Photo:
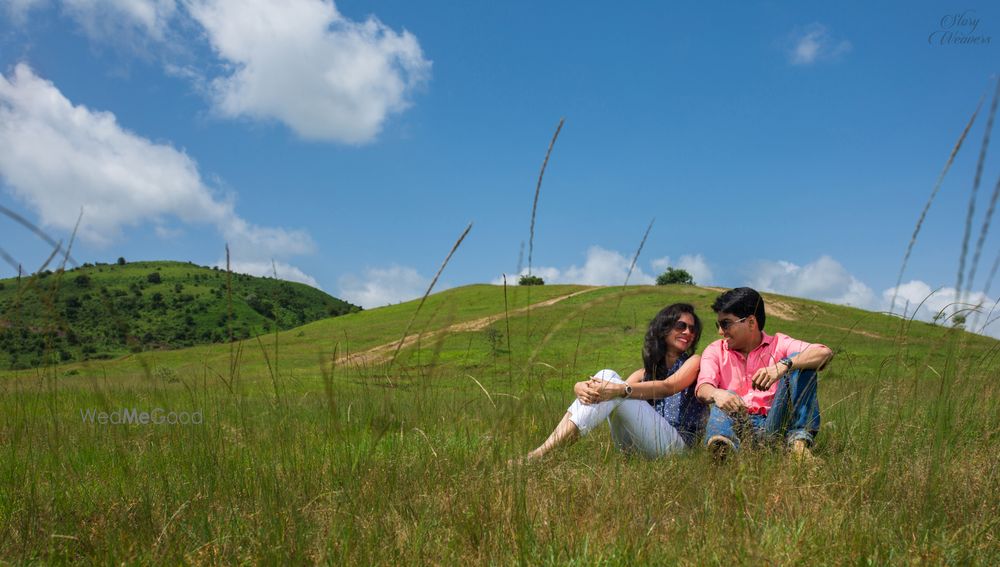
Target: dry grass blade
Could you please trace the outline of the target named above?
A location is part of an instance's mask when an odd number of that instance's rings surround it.
[[[21,264],[18,262],[4,250],[5,249],[0,248],[0,257],[10,265],[16,270],[19,270]]]
[[[503,278],[504,306],[504,314],[506,338],[507,343],[508,365],[508,384],[511,384],[513,380],[513,370],[512,349],[510,340],[510,329],[509,314],[508,295],[506,275],[504,273]]]
[[[902,278],[911,253],[928,212],[942,185],[943,181],[975,120],[985,99],[985,94],[980,100],[973,114],[958,139],[950,154],[948,159],[934,186],[930,196],[919,217],[905,253],[893,292],[893,296],[890,304],[889,313],[893,312]]]
[[[967,291],[971,291],[972,286],[986,237],[990,227],[992,218],[995,212],[997,202],[1000,197],[1000,177],[999,177],[992,193],[977,244],[975,253],[973,259]],[[984,299],[988,299],[989,290],[997,269],[997,262],[1000,262],[1000,254],[999,252],[984,286]],[[982,299],[979,304],[982,305]]]
[[[999,81],[992,101],[989,116],[986,126],[978,160],[968,207],[957,278],[956,291],[959,301],[962,302],[963,286],[963,277],[965,270],[965,264],[975,209],[975,205],[981,180],[983,168],[990,140],[990,136],[996,113],[998,100],[1000,96],[1000,83]],[[968,284],[971,288],[972,282],[971,276]]]
[[[62,243],[57,241],[35,225],[20,215],[0,204],[0,212],[25,227],[30,231],[46,242],[50,245],[56,248],[56,253],[60,252]],[[77,267],[78,263],[67,253],[67,257],[71,264]]]
[[[650,222],[642,238],[635,254],[634,255],[623,285],[622,291],[624,292],[635,266],[653,225],[655,221],[655,216]],[[624,294],[620,294],[618,302],[615,309],[614,317],[618,317],[617,316]]]
[[[1000,267],[1000,250],[995,259],[989,275],[987,279],[986,283],[984,287],[984,294],[988,296],[990,291],[991,286],[994,278],[997,272]],[[998,180],[998,184],[1000,184],[1000,180]]]
[[[474,224],[470,222],[453,246],[435,275],[423,296],[413,315],[410,319],[395,349],[392,357],[389,363],[389,368],[391,368],[407,336],[414,321],[419,313],[437,281],[453,255],[469,232]]]
[[[495,410],[496,405],[489,391],[474,377],[472,375],[466,374],[466,376],[474,381],[486,395],[489,401]]]
[[[532,262],[533,258],[533,243],[534,231],[537,207],[542,181],[552,150],[566,118],[561,118],[548,147],[539,175],[534,196],[530,225],[529,238],[528,274],[531,275]]]
[[[419,433],[423,437],[431,451],[434,457],[437,459],[438,455],[431,442],[427,435],[422,429],[414,427],[413,430]]]
[[[230,382],[233,384],[236,373],[235,371],[236,359],[234,351],[233,328],[232,324],[233,316],[232,289],[232,277],[230,253],[230,249],[227,241],[225,246],[226,260],[227,320],[227,329],[229,342],[230,366]]]
[[[47,269],[48,266],[60,251],[62,248],[62,242],[60,241],[55,244],[55,246],[50,254],[43,263],[38,269],[37,272],[39,273]]]
[[[656,218],[652,218],[642,238],[639,246],[633,258],[626,277],[623,287],[627,285],[639,257]]]
[[[76,222],[68,244],[65,251],[63,259],[60,265],[60,271],[64,270],[67,262],[70,257],[70,253],[74,243],[83,215],[83,209],[81,209]]]
[[[985,239],[990,226],[992,216],[995,210],[997,199],[1000,192],[1000,179],[992,194],[987,211],[985,215],[970,268],[970,273],[967,285],[967,291],[971,291],[974,282],[977,269]],[[1000,78],[998,78],[997,85],[992,102],[989,119],[987,125],[976,174],[975,185],[978,186],[981,178],[982,170],[997,108],[998,100],[1000,100]],[[967,225],[966,236],[968,237],[969,224]],[[967,242],[963,242],[963,252]]]

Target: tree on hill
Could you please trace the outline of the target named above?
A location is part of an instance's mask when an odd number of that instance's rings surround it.
[[[694,285],[695,283],[690,273],[683,269],[668,267],[665,272],[659,275],[656,280],[656,285],[681,284],[690,285]]]
[[[528,274],[520,276],[518,284],[524,286],[540,285],[544,285],[544,280],[540,277]]]
[[[122,266],[126,265],[126,261],[124,257],[119,257],[117,260],[117,265]]]

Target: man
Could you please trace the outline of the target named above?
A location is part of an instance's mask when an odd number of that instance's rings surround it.
[[[818,431],[820,419],[816,391],[816,370],[824,366],[834,355],[825,345],[807,343],[780,333],[769,335],[764,332],[766,316],[763,299],[757,291],[744,287],[730,290],[720,295],[712,306],[720,339],[709,345],[703,353],[696,389],[697,398],[711,407],[705,438],[706,445],[717,458],[723,458],[730,452],[738,450],[742,441],[770,441],[784,439],[793,453],[803,457],[811,457],[810,448]]]

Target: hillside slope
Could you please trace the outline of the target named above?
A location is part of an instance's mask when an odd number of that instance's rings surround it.
[[[205,345],[181,350],[145,353],[120,360],[62,367],[59,373],[113,378],[141,378],[152,368],[167,368],[178,377],[229,376],[237,366],[242,378],[270,382],[272,373],[289,376],[317,378],[332,370],[340,376],[385,377],[396,383],[433,377],[467,381],[471,375],[481,382],[570,381],[607,367],[628,373],[641,365],[642,340],[648,322],[663,306],[680,300],[694,304],[704,325],[699,351],[716,338],[710,306],[719,290],[681,285],[657,286],[597,287],[551,285],[531,288],[471,285],[430,295],[416,319],[418,300],[322,320],[237,345]],[[948,345],[959,339],[969,347],[968,353],[982,353],[984,363],[994,364],[997,340],[948,328],[815,301],[765,294],[768,312],[766,330],[826,344],[838,353],[824,380],[867,380],[884,372],[891,365],[913,368],[918,374],[930,376],[948,360]]]
[[[174,349],[198,344],[228,342],[229,338],[242,339],[275,329],[290,329],[319,319],[357,312],[360,308],[304,284],[237,274],[187,263],[162,261],[88,265],[63,272],[45,272],[29,278],[0,280],[0,368],[27,368],[44,363],[110,358],[130,352],[157,349]]]

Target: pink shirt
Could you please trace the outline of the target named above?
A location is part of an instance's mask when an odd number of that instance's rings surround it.
[[[757,370],[774,364],[783,358],[795,353],[803,352],[810,347],[823,345],[807,343],[780,333],[771,336],[762,332],[762,343],[746,356],[737,351],[729,349],[724,339],[717,340],[709,345],[703,353],[696,387],[706,384],[733,392],[741,397],[751,413],[767,412],[771,407],[779,382],[775,382],[768,390],[753,390],[751,379]]]

